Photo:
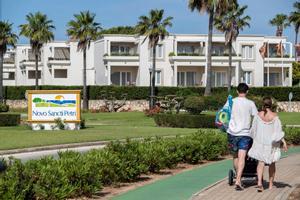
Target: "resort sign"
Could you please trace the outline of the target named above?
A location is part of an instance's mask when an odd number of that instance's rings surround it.
[[[64,122],[71,123],[80,123],[80,90],[31,90],[27,91],[28,107],[28,121],[32,123],[53,123],[56,119],[60,119]]]

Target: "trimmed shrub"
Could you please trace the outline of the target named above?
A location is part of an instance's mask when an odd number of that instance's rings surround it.
[[[30,177],[26,170],[24,164],[20,162],[22,161],[15,159],[11,158],[8,162],[8,166],[6,171],[0,175],[0,195],[1,199],[34,199],[34,195],[32,189],[32,184],[30,180]]]
[[[225,104],[227,100],[228,94],[226,93],[221,93],[217,94],[213,96],[208,96],[204,97],[205,110],[216,111],[222,108]]]
[[[87,162],[90,162],[91,166],[95,167],[94,168],[94,172],[99,174],[100,178],[101,181],[103,185],[109,185],[118,183],[122,179],[119,177],[123,177],[123,173],[125,173],[123,166],[122,160],[114,153],[110,151],[103,149],[105,150],[93,150],[89,151],[86,155]]]
[[[4,113],[0,113],[0,126],[16,126],[20,124],[20,114]]]
[[[72,196],[74,189],[73,185],[69,183],[69,180],[65,172],[65,169],[58,166],[58,162],[52,157],[45,157],[37,161],[31,161],[25,164],[25,169],[28,173],[30,178],[29,186],[31,185],[32,192],[34,195],[34,199],[53,199],[62,200]],[[76,181],[81,181],[77,179]]]
[[[63,170],[63,175],[67,177],[68,183],[72,188],[72,196],[86,196],[91,197],[93,193],[94,193],[100,190],[102,185],[101,180],[100,173],[98,173],[98,169],[94,167],[93,163],[80,153],[71,151],[66,151],[64,152],[59,152],[58,166]]]
[[[181,138],[178,141],[179,145],[178,149],[180,150],[180,154],[183,162],[194,164],[196,164],[203,160],[213,160],[217,159],[220,155],[224,155],[227,151],[227,138],[226,134],[222,134],[218,131],[214,130],[208,132],[199,130],[198,133],[191,135],[193,136]]]
[[[188,128],[215,128],[215,116],[213,115],[202,114],[198,115],[182,114],[156,114],[155,116],[154,114],[154,119],[155,123],[159,126],[165,127],[169,127]]]
[[[286,140],[288,144],[299,145],[300,145],[300,128],[289,128],[285,127],[284,129],[285,135],[285,140]]]
[[[114,153],[120,159],[123,164],[122,166],[123,170],[123,172],[120,176],[119,180],[122,182],[131,181],[137,179],[142,173],[146,173],[147,171],[147,167],[144,161],[145,153],[144,155],[144,150],[141,146],[140,142],[136,141],[127,140],[125,143],[116,142],[112,142],[107,146],[107,150]]]
[[[204,98],[199,96],[190,96],[185,99],[183,108],[189,112],[189,113],[194,114],[199,114],[205,109],[205,105]]]
[[[9,110],[9,106],[5,104],[1,103],[0,104],[0,113],[3,112],[8,112]]]

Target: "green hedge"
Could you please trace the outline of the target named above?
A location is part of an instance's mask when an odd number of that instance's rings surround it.
[[[20,114],[3,113],[0,113],[0,126],[16,126],[20,124]]]
[[[123,94],[126,93],[128,99],[132,100],[149,99],[149,87],[122,86],[88,86],[88,97],[92,100],[99,99],[103,92],[114,92],[114,94],[117,99],[121,99]],[[274,98],[278,101],[288,101],[288,96],[289,92],[293,92],[294,96],[293,101],[300,101],[300,87],[258,87],[256,88],[250,88],[249,94],[257,96],[270,96]],[[187,96],[193,94],[203,95],[205,88],[201,87],[156,87],[156,96],[176,95],[180,95]],[[5,93],[5,98],[13,100],[18,99],[25,99],[25,94],[26,90],[31,90],[35,88],[32,86],[6,86],[4,91]],[[78,89],[82,90],[82,86],[40,86],[39,88],[45,90],[50,89],[59,90]],[[226,90],[228,89],[220,87],[222,88],[213,88],[212,91],[213,95],[227,96]],[[232,93],[235,94],[235,88],[233,88]]]
[[[154,114],[154,119],[155,123],[159,126],[165,127],[169,127],[188,128],[215,128],[215,116],[213,115],[202,114],[198,115],[182,114],[156,114],[155,116]]]
[[[191,136],[163,139],[164,138],[150,139],[140,142],[129,140],[125,143],[114,142],[103,149],[92,150],[84,154],[69,151],[59,153],[59,158],[47,157],[38,160],[34,160],[24,163],[16,159],[11,158],[7,163],[7,170],[0,174],[0,195],[2,199],[34,199],[55,200],[74,198],[84,196],[90,197],[94,194],[99,192],[103,185],[117,184],[121,182],[137,180],[143,173],[154,172],[158,172],[162,169],[175,167],[179,162],[198,163],[204,160],[215,160],[221,155],[225,154],[227,150],[227,144],[226,135],[215,131],[209,132],[199,132]]]

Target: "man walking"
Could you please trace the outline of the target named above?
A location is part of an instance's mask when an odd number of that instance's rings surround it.
[[[249,88],[246,83],[240,83],[237,88],[238,97],[234,98],[233,103],[230,122],[229,121],[229,126],[227,131],[228,135],[228,139],[230,150],[233,155],[233,161],[235,169],[237,174],[236,178],[235,187],[236,190],[242,190],[244,189],[241,182],[241,178],[244,168],[246,155],[251,146],[252,142],[252,138],[250,136],[251,118],[258,113],[257,109],[254,102],[246,98]]]

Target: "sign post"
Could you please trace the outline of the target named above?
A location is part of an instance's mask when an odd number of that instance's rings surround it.
[[[291,102],[293,97],[293,93],[291,91],[289,94],[289,112],[291,112]]]
[[[58,123],[63,124],[63,129],[72,130],[76,130],[80,129],[81,114],[80,110],[81,106],[80,99],[80,90],[27,90],[28,108],[28,121],[31,125],[33,130],[43,130],[41,129],[50,130],[55,130],[62,129],[62,126],[58,126]]]

